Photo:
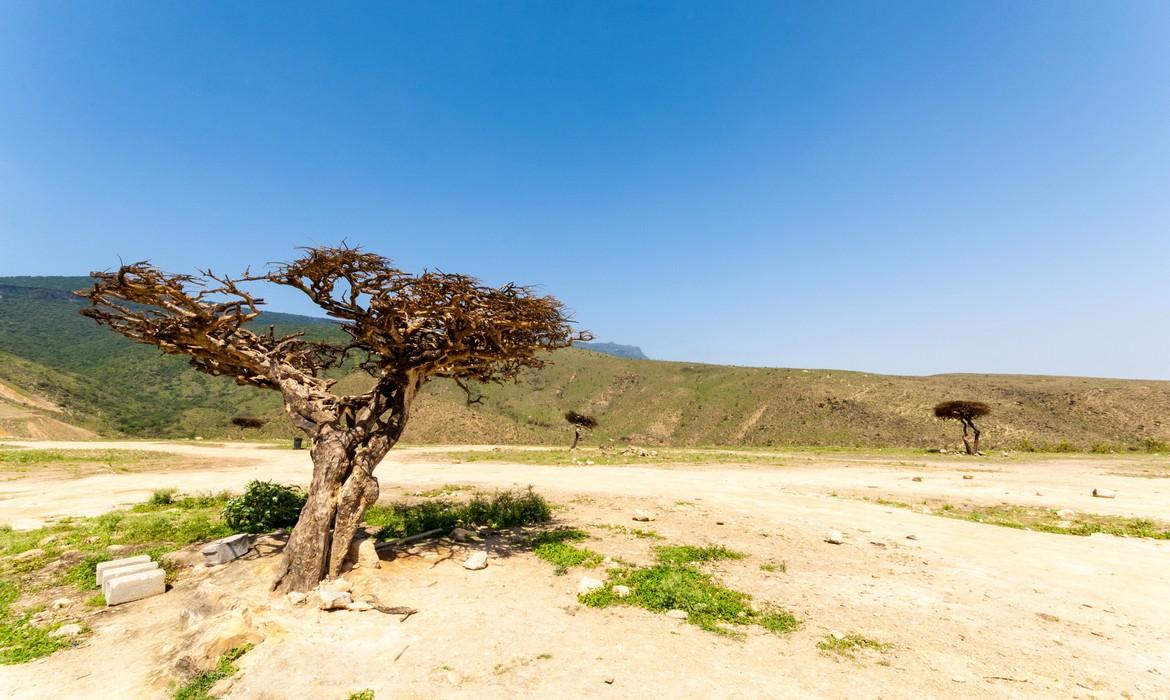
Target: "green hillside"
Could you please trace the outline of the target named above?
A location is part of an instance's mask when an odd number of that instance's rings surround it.
[[[984,421],[988,448],[1143,449],[1170,443],[1170,382],[999,375],[890,376],[833,370],[749,368],[629,359],[576,349],[557,352],[546,370],[527,373],[515,384],[480,387],[487,399],[469,408],[460,390],[444,380],[427,385],[416,406],[405,439],[416,442],[556,444],[570,436],[562,416],[568,408],[595,414],[601,421],[591,441],[646,444],[770,446],[807,445],[938,447],[957,443],[957,427],[932,419],[929,408],[944,398],[972,398],[990,403],[994,413]],[[0,278],[0,383],[56,404],[70,423],[104,434],[150,437],[241,436],[229,420],[235,416],[261,416],[269,423],[248,435],[284,438],[292,434],[274,393],[240,387],[227,380],[197,374],[182,358],[163,356],[151,347],[132,343],[78,314],[83,303],[63,292],[88,285],[87,278]],[[259,324],[275,323],[281,333],[296,330],[323,338],[339,332],[329,323],[306,317],[270,313]],[[364,378],[351,375],[339,385],[344,390],[361,391]]]

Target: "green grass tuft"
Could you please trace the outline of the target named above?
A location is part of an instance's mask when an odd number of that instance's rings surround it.
[[[28,609],[19,615],[11,609],[21,592],[13,581],[0,581],[0,664],[20,664],[52,653],[58,649],[70,645],[67,640],[48,637],[54,627],[40,627],[32,625],[30,621],[33,611]]]
[[[250,643],[233,648],[222,655],[215,669],[202,672],[193,677],[185,684],[176,690],[173,700],[210,700],[208,692],[219,680],[233,676],[239,670],[234,662],[253,647]]]
[[[840,639],[830,635],[816,645],[823,652],[853,658],[858,650],[868,649],[883,652],[891,650],[893,645],[870,639],[858,634],[849,634]]]
[[[369,689],[366,689],[349,694],[347,700],[375,700],[375,694],[373,690]]]
[[[746,558],[746,554],[734,551],[719,545],[700,547],[685,545],[683,546],[661,546],[655,548],[656,556],[661,563],[678,565],[692,563],[700,563],[721,560],[736,560]]]

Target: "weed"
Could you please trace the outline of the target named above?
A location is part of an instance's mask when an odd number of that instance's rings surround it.
[[[19,664],[50,654],[58,649],[68,645],[67,640],[49,637],[51,629],[32,625],[30,619],[34,611],[29,609],[18,615],[11,609],[20,593],[15,583],[8,581],[0,581],[0,664]]]
[[[347,700],[375,700],[375,692],[371,689],[366,689],[349,694]]]
[[[783,561],[778,564],[771,562],[767,562],[760,564],[760,570],[768,572],[772,572],[787,573],[787,566],[786,561]]]
[[[245,644],[225,652],[221,657],[215,669],[199,673],[178,689],[173,696],[175,700],[211,700],[208,691],[219,680],[233,676],[239,670],[234,662],[252,648],[252,644]]]
[[[660,540],[665,538],[657,532],[650,530],[645,530],[634,528],[629,528],[623,525],[609,524],[599,524],[595,526],[622,534],[630,535],[642,539],[649,539]]]
[[[881,652],[886,652],[893,648],[891,644],[885,643],[870,639],[858,634],[849,634],[840,638],[830,635],[816,645],[823,652],[853,658],[858,650],[869,649]]]
[[[603,588],[578,596],[581,603],[593,607],[604,607],[621,604],[634,605],[658,612],[680,609],[688,613],[687,621],[708,631],[735,637],[733,626],[756,624],[776,633],[790,632],[799,626],[799,621],[789,613],[777,608],[756,609],[750,604],[751,596],[716,584],[709,575],[694,567],[695,563],[724,559],[738,559],[746,555],[721,547],[668,546],[655,548],[659,563],[649,567],[630,567],[612,572],[608,583]],[[626,585],[631,591],[629,596],[620,599],[613,591],[613,585]]]
[[[549,562],[555,566],[555,574],[560,575],[566,574],[570,567],[579,566],[593,567],[599,564],[603,559],[602,555],[590,549],[577,547],[567,544],[570,541],[580,541],[588,537],[585,533],[576,529],[561,529],[544,532],[533,539],[534,549],[536,556]]]

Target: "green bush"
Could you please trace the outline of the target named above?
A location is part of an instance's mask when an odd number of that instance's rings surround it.
[[[295,486],[287,486],[265,481],[250,481],[247,486],[243,495],[229,500],[223,510],[223,516],[228,526],[236,532],[259,533],[295,525],[307,497],[303,490]]]

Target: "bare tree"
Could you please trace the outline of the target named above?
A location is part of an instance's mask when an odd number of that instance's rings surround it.
[[[563,415],[569,423],[574,426],[574,435],[570,450],[576,449],[583,432],[591,430],[597,426],[598,422],[595,417],[570,410]]]
[[[980,402],[955,400],[941,402],[933,408],[934,415],[939,419],[959,421],[963,427],[963,441],[967,454],[973,455],[979,452],[979,443],[981,432],[974,423],[974,419],[990,414],[990,408],[987,404]],[[973,435],[973,444],[969,437],[969,428]]]
[[[378,500],[379,484],[372,471],[401,436],[421,384],[436,376],[496,383],[515,378],[522,369],[544,366],[535,353],[567,347],[575,340],[589,340],[588,333],[575,333],[561,302],[516,284],[492,289],[465,275],[430,272],[414,275],[396,269],[388,259],[350,247],[305,248],[303,256],[293,262],[271,266],[269,273],[231,278],[203,271],[198,277],[161,272],[146,261],[123,266],[115,272],[96,272],[94,289],[78,293],[93,302],[82,313],[133,340],[155,345],[165,353],[189,356],[191,364],[202,372],[230,377],[240,384],[279,391],[293,424],[311,438],[314,471],[305,506],[289,540],[273,588],[281,590],[309,590],[322,579],[339,575],[352,538],[367,508]],[[345,343],[312,342],[297,334],[279,337],[271,330],[257,334],[245,325],[258,317],[262,302],[243,287],[259,281],[298,289],[337,321],[347,337]],[[360,395],[336,395],[326,371],[340,367],[364,370],[374,379],[372,388]]]

